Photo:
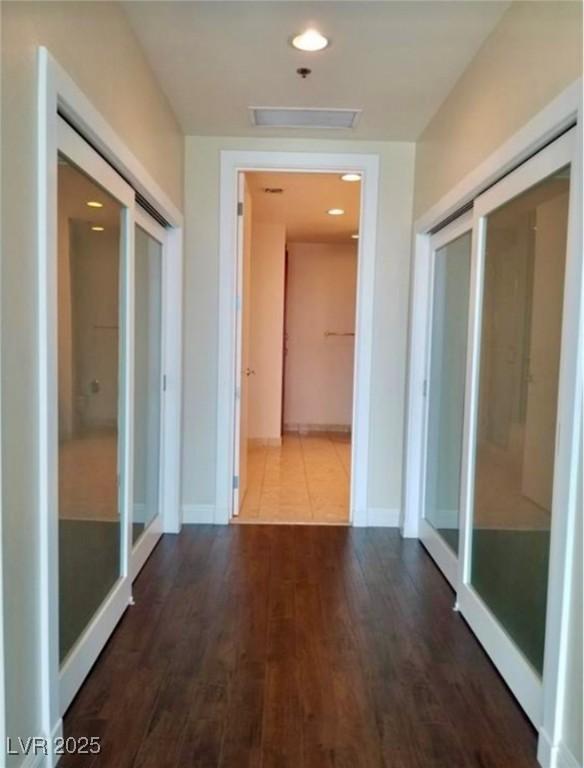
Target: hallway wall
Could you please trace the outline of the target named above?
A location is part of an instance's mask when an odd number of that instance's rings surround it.
[[[146,62],[120,6],[107,2],[1,2],[2,20],[2,206],[2,425],[5,444],[2,452],[4,593],[8,736],[41,735],[39,648],[42,641],[38,629],[39,582],[37,477],[38,424],[37,407],[37,258],[34,220],[36,187],[36,46],[45,44],[177,205],[182,205],[183,139],[177,123]],[[10,767],[22,762],[20,757],[10,757]]]
[[[289,246],[286,324],[288,353],[286,358],[284,420],[285,426],[297,427],[319,425],[351,428],[352,419],[354,350],[356,338],[349,336],[325,336],[325,332],[350,333],[355,331],[356,288],[357,276],[357,247],[354,242],[344,243],[293,243]]]
[[[185,303],[185,345],[183,389],[183,477],[182,494],[184,507],[209,513],[215,505],[217,395],[219,196],[220,150],[270,150],[373,153],[380,157],[380,178],[373,328],[373,369],[371,403],[370,460],[368,489],[369,507],[380,510],[380,521],[389,520],[400,506],[408,289],[415,147],[413,143],[306,140],[298,139],[255,139],[189,136],[186,140],[185,193],[186,238],[185,245],[185,295],[192,298]]]
[[[418,218],[557,95],[582,74],[582,6],[580,2],[544,1],[540,2],[513,2],[419,138],[416,148],[414,219]]]

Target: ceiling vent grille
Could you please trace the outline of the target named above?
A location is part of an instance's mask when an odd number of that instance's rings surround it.
[[[362,110],[350,109],[289,108],[269,107],[250,107],[251,120],[253,125],[259,127],[284,128],[344,129],[353,129],[356,125]]]

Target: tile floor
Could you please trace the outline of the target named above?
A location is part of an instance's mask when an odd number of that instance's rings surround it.
[[[349,434],[337,433],[309,434],[311,435],[286,434],[280,447],[251,444],[248,451],[248,473],[247,488],[239,516],[236,521],[243,523],[280,523],[349,524],[350,464],[351,443]]]

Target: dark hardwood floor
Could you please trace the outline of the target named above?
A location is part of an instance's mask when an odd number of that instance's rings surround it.
[[[101,755],[62,758],[61,766],[80,768],[261,768],[525,768],[535,766],[536,735],[461,617],[453,611],[453,593],[417,541],[402,541],[395,530],[330,527],[245,526],[185,527],[180,535],[164,537],[135,584],[136,605],[128,610],[65,718],[65,735],[102,737]]]

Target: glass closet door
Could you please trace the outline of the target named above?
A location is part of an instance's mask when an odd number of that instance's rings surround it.
[[[118,493],[119,401],[120,254],[122,206],[83,172],[61,155],[58,169],[59,215],[58,325],[59,333],[59,553],[60,575],[60,660],[64,661],[121,575],[121,520]]]
[[[474,412],[469,445],[469,522],[462,608],[500,670],[510,670],[505,678],[536,725],[541,718],[541,682],[544,658],[550,534],[554,520],[553,498],[560,367],[570,192],[570,163],[573,135],[567,134],[486,193],[475,204],[478,239],[476,299],[476,339],[473,369]]]
[[[56,604],[58,608],[58,659],[61,683],[61,711],[65,710],[128,603],[130,591],[127,576],[126,428],[128,367],[127,352],[130,329],[126,315],[128,283],[128,227],[133,205],[133,190],[63,121],[59,121],[59,152],[57,168],[56,361],[57,384],[55,416],[58,487],[58,519]]]
[[[144,214],[137,213],[137,225],[135,229],[135,284],[134,409],[134,488],[132,534],[134,573],[139,569],[160,535],[161,476],[162,402],[163,389],[162,356],[163,242],[164,230]]]
[[[469,300],[471,251],[471,219],[466,217],[432,238],[432,309],[429,334],[430,350],[426,386],[427,401],[424,511],[421,523],[421,539],[454,587],[457,581],[460,519],[460,490]]]

